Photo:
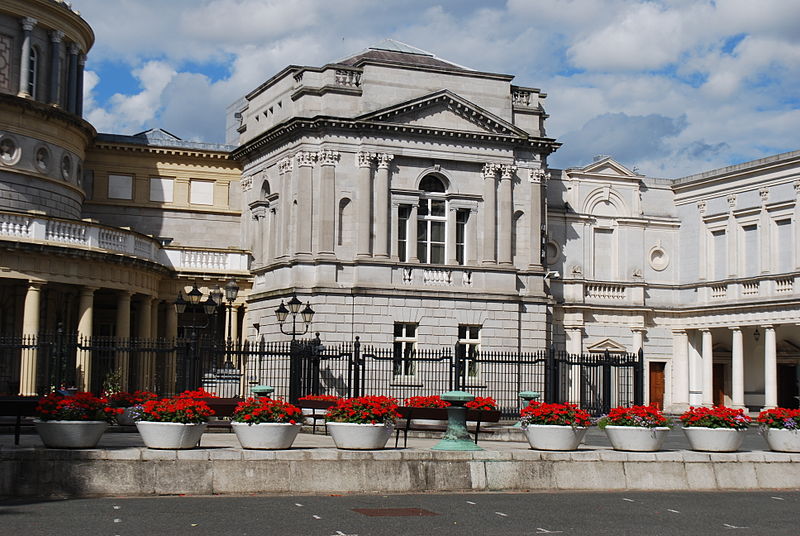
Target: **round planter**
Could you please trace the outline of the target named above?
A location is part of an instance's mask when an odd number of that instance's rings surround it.
[[[689,444],[691,450],[713,452],[734,452],[740,448],[746,431],[727,428],[683,427],[683,430],[688,440]]]
[[[246,449],[286,449],[290,448],[302,427],[302,424],[278,423],[267,423],[251,424],[236,422],[232,422],[231,425],[236,436],[242,447]]]
[[[630,426],[618,426],[608,425],[604,430],[614,450],[648,452],[656,451],[660,450],[670,429],[669,427],[663,427],[649,428]]]
[[[327,428],[329,433],[333,439],[337,448],[342,449],[368,450],[375,449],[383,449],[391,435],[394,428],[393,424],[363,424],[347,423],[327,422]]]
[[[191,449],[197,446],[206,427],[206,423],[190,423],[190,424],[166,422],[136,421],[136,425],[144,443],[148,448],[155,449]]]
[[[105,421],[35,421],[35,426],[44,445],[49,448],[94,448],[97,444],[108,425]]]
[[[795,430],[771,428],[764,429],[763,435],[767,442],[770,449],[774,451],[785,452],[800,452],[800,430]]]
[[[541,450],[555,450],[564,451],[575,450],[581,442],[588,429],[585,427],[576,427],[561,425],[542,425],[530,424],[525,430],[528,441],[532,449]]]
[[[133,406],[124,408],[123,413],[117,416],[117,424],[125,426],[132,426],[136,424],[136,419],[135,421],[134,416],[138,416],[138,412],[141,408],[141,406]]]

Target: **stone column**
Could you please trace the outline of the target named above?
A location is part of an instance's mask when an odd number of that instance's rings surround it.
[[[737,408],[744,408],[744,362],[743,337],[741,327],[730,327],[732,334],[732,368],[731,372],[732,382],[731,392],[732,398],[732,407]]]
[[[290,254],[290,238],[291,204],[291,174],[293,167],[293,160],[289,158],[284,158],[278,163],[279,172],[282,176],[280,198],[280,245],[278,256],[285,256]]]
[[[544,170],[540,169],[529,169],[530,200],[529,213],[530,230],[529,228],[530,244],[530,257],[529,268],[540,268],[542,264],[542,224],[544,221],[543,195],[544,185],[548,175]]]
[[[24,303],[22,334],[26,339],[38,337],[40,329],[40,315],[41,293],[43,282],[29,281]],[[37,396],[36,376],[38,355],[37,348],[33,346],[22,350],[22,359],[20,373],[20,389],[19,394],[23,396]],[[28,344],[34,341],[27,340]]]
[[[764,386],[765,400],[763,409],[767,409],[777,407],[777,357],[776,334],[773,325],[765,325],[764,327]]]
[[[18,96],[27,98],[31,97],[28,87],[30,80],[29,75],[31,43],[31,34],[33,29],[37,23],[36,19],[30,17],[26,17],[20,20],[22,28],[22,40],[20,66],[20,75]]]
[[[712,347],[713,341],[710,329],[702,329],[702,369],[703,373],[702,382],[702,404],[706,406],[713,406],[713,351]]]
[[[365,152],[359,152],[357,155],[358,173],[357,194],[356,192],[357,211],[356,215],[357,223],[357,257],[371,257],[370,242],[372,227],[372,219],[371,215],[372,201],[371,191],[372,183],[372,164],[374,156]]]
[[[632,353],[638,353],[640,349],[643,349],[643,342],[645,330],[639,327],[631,327],[632,335]]]
[[[59,91],[60,87],[61,67],[61,43],[65,33],[58,30],[53,30],[49,32],[51,44],[50,50],[51,60],[49,96],[49,103],[56,105],[60,105],[60,96]]]
[[[68,60],[67,101],[67,111],[74,113],[76,112],[77,94],[77,82],[78,62],[79,46],[75,43],[71,43],[68,48],[69,53]]]
[[[395,156],[390,154],[382,153],[377,156],[378,166],[375,181],[375,231],[374,256],[382,258],[389,258],[389,220],[390,170],[391,162]]]
[[[449,265],[458,265],[458,262],[456,252],[456,245],[457,235],[456,231],[457,223],[457,209],[450,204],[447,213],[447,219],[446,256],[447,254],[446,263]]]
[[[151,337],[151,304],[152,298],[149,296],[142,296],[137,305],[137,337],[141,340],[149,340]],[[133,386],[134,389],[142,389],[151,390],[154,388],[149,384],[148,371],[148,358],[146,354],[140,353],[137,365],[137,380],[138,384]]]
[[[177,337],[178,331],[178,317],[176,309],[174,305],[168,304],[165,311],[165,337],[174,348]],[[165,357],[166,361],[164,369],[164,384],[165,390],[169,393],[175,392],[176,388],[176,365],[177,363],[175,351],[168,353]]]
[[[688,335],[686,330],[682,329],[674,329],[673,332],[672,385],[672,412],[682,412],[687,410],[689,406],[689,366],[688,343]]]
[[[482,262],[485,264],[495,264],[497,260],[496,252],[497,240],[496,215],[496,181],[498,166],[494,164],[485,164],[483,167],[484,189],[482,210],[483,214],[483,249]]]
[[[161,301],[155,298],[151,301],[151,338],[155,339],[159,337],[159,321],[158,323],[159,317],[158,313]]]
[[[419,262],[418,251],[418,232],[417,228],[418,216],[418,201],[410,206],[410,210],[407,233],[408,255],[407,262],[417,263]]]
[[[92,337],[93,327],[93,301],[95,288],[89,287],[84,287],[80,289],[79,297],[78,320],[78,332],[79,342],[86,341]],[[76,359],[76,386],[82,391],[91,391],[91,369],[92,367],[90,351],[78,349]]]
[[[76,93],[76,105],[75,114],[82,118],[83,104],[84,73],[86,59],[86,54],[79,54],[78,59],[78,65]]]
[[[231,309],[230,312],[226,318],[226,336],[228,332],[228,324],[230,324],[230,328],[231,340],[237,341],[239,337],[238,315],[239,305],[230,305]]]
[[[117,302],[115,336],[119,341],[119,345],[123,346],[130,341],[130,317],[131,295],[130,291],[121,291],[118,295]],[[121,379],[121,388],[128,391],[129,385],[129,355],[127,351],[122,350],[115,353],[115,369],[120,373]]]
[[[301,151],[295,156],[298,167],[298,193],[297,197],[298,203],[295,220],[296,253],[309,255],[312,253],[313,201],[312,193],[313,189],[313,169],[316,159],[316,153]]]
[[[336,213],[337,203],[335,191],[335,171],[340,155],[338,151],[328,150],[318,152],[318,160],[321,166],[320,175],[320,182],[319,201],[316,205],[318,209],[318,219],[317,237],[318,251],[320,255],[329,256],[335,256],[336,220]]]
[[[466,265],[475,266],[478,261],[477,255],[478,251],[478,224],[477,220],[478,216],[478,212],[476,208],[471,208],[469,216],[467,220],[467,231],[466,229],[467,243],[465,244],[466,254]]]
[[[582,353],[582,343],[583,327],[565,327],[565,333],[567,337],[566,344],[566,350],[568,354],[577,355]],[[568,367],[569,373],[569,398],[568,402],[575,404],[580,404],[580,390],[581,382],[579,365],[573,365]]]
[[[513,165],[505,164],[501,166],[501,174],[498,187],[497,212],[498,259],[500,264],[507,265],[512,264],[512,237],[513,215],[512,182],[512,177],[517,168]]]

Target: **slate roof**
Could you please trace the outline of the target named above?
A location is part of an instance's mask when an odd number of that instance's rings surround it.
[[[338,64],[357,66],[369,61],[374,61],[385,63],[408,65],[412,66],[431,67],[439,69],[457,71],[472,71],[474,70],[442,59],[431,53],[404,43],[391,39],[385,40],[354,55],[336,62]]]
[[[101,141],[113,143],[121,143],[157,147],[202,150],[209,151],[230,152],[237,146],[200,142],[186,141],[165,130],[159,128],[155,128],[132,135],[128,135],[101,133],[97,134],[97,141]]]

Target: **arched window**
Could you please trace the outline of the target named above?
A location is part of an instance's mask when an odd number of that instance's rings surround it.
[[[28,87],[28,92],[34,100],[37,99],[38,76],[39,64],[39,52],[37,46],[32,46],[30,50],[28,70],[29,68]]]
[[[417,225],[417,242],[418,256],[421,263],[436,264],[446,264],[446,248],[447,202],[445,198],[446,186],[440,178],[434,175],[427,175],[420,183],[420,192]]]

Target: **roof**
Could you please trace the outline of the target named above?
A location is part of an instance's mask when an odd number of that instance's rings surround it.
[[[101,133],[97,134],[97,140],[100,141],[114,143],[121,143],[146,146],[171,148],[188,149],[206,151],[229,152],[236,148],[236,146],[201,142],[186,141],[165,130],[159,128],[155,128],[132,135],[128,135]]]
[[[392,39],[385,39],[379,43],[364,50],[334,63],[339,64],[357,66],[370,61],[415,66],[430,67],[447,70],[460,71],[473,71],[473,69],[439,58],[432,53]]]

